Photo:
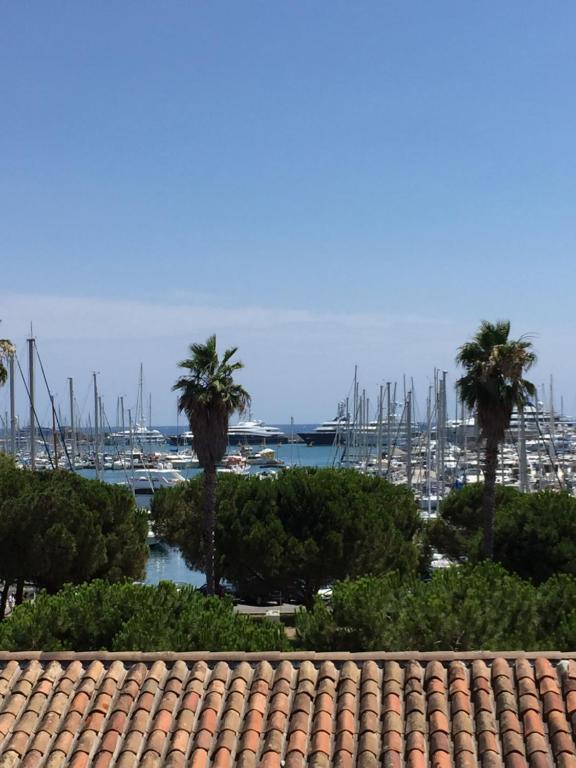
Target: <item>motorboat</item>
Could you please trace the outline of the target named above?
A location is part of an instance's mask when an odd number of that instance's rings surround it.
[[[244,454],[247,464],[251,466],[258,466],[263,468],[280,467],[285,467],[285,462],[277,458],[274,450],[270,448],[264,448],[256,452],[252,449],[248,449],[248,452]]]
[[[136,494],[151,494],[160,489],[169,488],[173,488],[186,481],[186,478],[179,472],[172,468],[159,468],[157,469],[146,469],[134,471],[128,481],[120,484],[126,485]]]

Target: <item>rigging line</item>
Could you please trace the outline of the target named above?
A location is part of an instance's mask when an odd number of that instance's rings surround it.
[[[105,423],[112,434],[113,434],[112,429],[107,417],[106,413],[105,408],[102,408],[102,415],[104,419]],[[120,452],[119,447],[115,439],[112,444],[118,458],[123,458],[124,455]],[[122,469],[123,469],[127,484],[129,485],[128,467],[127,469],[126,465],[124,460],[122,463],[123,465]]]
[[[32,402],[30,390],[29,389],[21,367],[19,359],[15,352],[14,358],[15,357],[20,374],[30,403],[32,408],[32,412],[37,425],[47,454],[52,468],[53,469],[55,468],[49,448],[46,441],[42,427],[39,422],[35,406]]]
[[[54,402],[52,393],[49,386],[38,348],[37,343],[35,343],[34,346],[36,350],[36,354],[41,370],[46,388],[50,398],[53,414],[60,434],[61,440],[68,463],[69,469],[73,471],[73,468],[71,459],[67,449],[65,438],[58,416],[54,407]]]
[[[553,436],[551,436],[550,442],[545,441],[542,431],[540,421],[538,417],[538,411],[536,405],[536,423],[539,435],[544,446],[546,452],[551,463],[551,466],[559,486],[560,490],[565,489],[564,483],[560,478],[556,465],[555,460],[550,449],[552,448],[559,466],[560,461],[553,442]]]
[[[406,410],[406,402],[404,402],[404,406],[401,412],[400,418],[397,423],[397,429],[395,434],[393,443],[392,450],[390,450],[390,446],[387,447],[388,451],[388,459],[387,464],[386,477],[388,478],[390,471],[391,463],[395,451],[398,446],[398,440],[400,433],[401,428],[404,418]]]

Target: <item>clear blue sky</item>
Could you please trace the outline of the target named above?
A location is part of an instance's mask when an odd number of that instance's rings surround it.
[[[444,0],[411,2],[316,0],[116,2],[8,2],[0,2],[0,255],[0,334],[22,344],[32,320],[52,387],[63,398],[68,375],[87,388],[92,370],[98,370],[110,412],[118,394],[135,395],[139,362],[143,361],[158,423],[175,421],[171,386],[187,345],[216,331],[223,344],[238,344],[246,366],[243,381],[254,394],[254,414],[271,421],[318,420],[332,416],[338,397],[346,396],[356,363],[365,387],[374,393],[379,381],[413,375],[422,400],[434,366],[451,370],[457,345],[468,338],[482,319],[511,318],[513,335],[532,332],[541,361],[534,377],[538,383],[553,373],[568,410],[576,411],[574,346],[574,255],[576,251],[576,5],[570,0]]]

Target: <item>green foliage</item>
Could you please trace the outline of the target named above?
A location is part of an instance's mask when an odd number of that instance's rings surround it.
[[[231,476],[220,477],[217,493],[216,551],[216,573],[242,587],[256,579],[272,588],[282,589],[286,594],[297,585],[307,603],[311,605],[314,593],[321,587],[337,579],[353,578],[367,574],[379,575],[394,570],[407,574],[416,573],[420,564],[419,536],[421,523],[412,494],[404,488],[392,485],[382,479],[365,476],[351,470],[303,469],[283,471],[276,480]],[[195,479],[185,485],[155,494],[151,512],[157,534],[180,549],[191,568],[199,568],[204,561],[201,519],[202,493],[201,479]]]
[[[576,578],[564,574],[557,574],[538,587],[539,630],[543,638],[548,638],[548,642],[540,646],[545,649],[554,649],[562,651],[573,651],[576,646]]]
[[[576,574],[576,499],[567,492],[542,491],[534,493],[524,494],[510,487],[496,486],[495,541],[495,557],[506,569],[538,584],[548,579],[556,573]],[[429,524],[426,535],[430,544],[456,561],[479,562],[482,558],[482,484],[474,484],[450,493],[440,507],[438,518]]]
[[[204,597],[190,586],[180,589],[167,581],[156,587],[124,583],[111,584],[98,580],[81,586],[68,585],[55,595],[41,594],[32,602],[17,607],[11,616],[0,625],[0,648],[6,650],[83,651],[103,649],[115,651],[130,650],[156,651],[239,650],[253,651],[286,648],[286,641],[281,625],[239,616],[228,601]]]
[[[551,581],[538,589],[490,561],[476,565],[455,566],[435,573],[429,582],[401,578],[394,574],[379,578],[369,578],[335,584],[330,607],[318,600],[311,612],[297,614],[297,628],[302,646],[320,651],[364,651],[499,650],[557,648],[571,648],[576,642],[576,580],[566,577],[567,581]],[[563,621],[558,621],[559,613],[563,613]]]
[[[8,371],[6,367],[6,364],[15,353],[15,348],[11,342],[7,339],[0,339],[0,387],[6,382],[8,375]]]
[[[456,360],[465,370],[465,375],[457,381],[457,388],[461,398],[471,411],[476,411],[482,436],[488,438],[492,437],[498,442],[503,440],[514,407],[522,407],[537,393],[533,383],[523,379],[523,372],[530,369],[537,361],[531,342],[525,337],[515,340],[510,340],[510,321],[499,321],[492,323],[483,320],[479,329],[472,340],[459,348]]]
[[[509,570],[538,584],[557,574],[565,574],[576,575],[576,498],[567,492],[557,492],[546,490],[535,493],[528,493],[519,495],[512,506],[502,508],[496,519],[495,540],[495,551],[497,559]]]
[[[482,544],[483,525],[482,508],[484,487],[482,483],[472,483],[460,489],[451,491],[441,503],[437,519],[430,522],[426,529],[426,539],[435,549],[457,562],[478,562],[483,559]],[[501,510],[512,505],[520,495],[519,491],[509,486],[497,485],[495,490],[496,508],[496,522]]]
[[[172,389],[179,392],[178,408],[186,413],[193,433],[193,444],[202,468],[215,467],[225,453],[227,442],[228,417],[237,410],[242,411],[247,408],[250,402],[250,395],[242,386],[234,381],[234,374],[243,367],[241,361],[231,362],[237,351],[236,347],[226,349],[220,359],[216,346],[216,335],[211,335],[204,344],[195,343],[189,346],[190,358],[180,362],[179,367],[183,368],[185,373],[177,380]]]
[[[128,489],[91,480],[63,471],[33,472],[16,469],[10,461],[3,458],[0,462],[0,579],[9,583],[31,581],[53,593],[67,582],[80,583],[99,576],[113,581],[128,577],[137,578],[142,575],[147,556],[147,513],[137,509]]]

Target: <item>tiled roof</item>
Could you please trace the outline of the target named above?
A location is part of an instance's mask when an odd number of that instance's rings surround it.
[[[8,653],[0,653],[0,768],[58,768],[62,767],[173,768],[233,768],[353,768],[475,768],[576,768],[576,654],[376,654],[76,654]]]

